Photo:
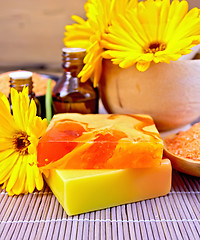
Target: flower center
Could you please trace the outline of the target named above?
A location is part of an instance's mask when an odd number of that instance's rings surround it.
[[[18,152],[22,155],[28,154],[28,146],[31,144],[29,140],[28,139],[29,136],[24,132],[19,132],[15,134],[14,133],[13,140],[13,144],[16,152]]]
[[[164,43],[154,42],[152,43],[151,43],[147,46],[149,47],[144,48],[144,53],[152,53],[154,54],[159,51],[164,51],[166,48],[166,44]]]

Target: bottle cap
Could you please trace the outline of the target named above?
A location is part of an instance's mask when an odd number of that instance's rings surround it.
[[[68,48],[66,47],[62,49],[63,52],[68,53],[72,53],[85,52],[86,50],[87,49],[79,48]]]
[[[14,72],[11,72],[9,75],[10,78],[14,80],[19,79],[28,79],[32,77],[33,73],[29,71],[18,71]]]

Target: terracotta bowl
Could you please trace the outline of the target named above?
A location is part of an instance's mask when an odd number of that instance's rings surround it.
[[[169,64],[166,63],[152,64],[148,70],[144,72],[139,72],[134,65],[126,69],[122,69],[117,65],[112,64],[111,60],[105,60],[103,63],[103,71],[100,83],[100,92],[102,101],[105,108],[109,113],[125,113],[132,114],[139,113],[148,114],[152,116],[156,124],[159,131],[164,131],[180,127],[188,124],[197,119],[200,115],[200,60],[185,60],[172,62]]]

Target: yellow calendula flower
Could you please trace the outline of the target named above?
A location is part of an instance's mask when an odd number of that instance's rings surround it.
[[[28,88],[24,88],[22,92],[18,93],[15,89],[11,89],[11,97],[13,116],[10,111],[10,105],[5,95],[0,94],[0,183],[3,189],[5,188],[9,195],[25,193],[30,193],[34,191],[35,187],[39,190],[41,190],[43,186],[43,180],[41,172],[37,166],[37,146],[39,139],[44,133],[47,127],[47,123],[46,119],[42,120],[40,117],[36,116],[36,105],[33,99],[30,101],[28,95]]]
[[[101,42],[102,46],[108,51],[103,52],[103,57],[111,59],[114,64],[119,64],[120,67],[125,68],[136,64],[137,69],[140,71],[144,71],[148,69],[151,62],[159,63],[160,62],[165,62],[167,63],[178,60],[182,55],[190,53],[192,47],[200,43],[200,11],[198,8],[194,8],[188,12],[188,2],[185,0],[180,1],[178,0],[173,0],[170,5],[170,0],[146,0],[138,3],[123,15],[119,14],[113,20],[112,24],[109,28],[108,33],[103,35],[103,39]]]
[[[102,46],[101,47],[102,34],[108,32],[108,27],[111,23],[111,20],[116,11],[118,13],[124,14],[126,10],[129,6],[135,5],[135,0],[130,1],[128,0],[88,0],[85,6],[87,20],[83,20],[83,19],[77,16],[72,16],[72,19],[78,22],[71,25],[66,26],[66,31],[65,35],[64,42],[67,47],[78,47],[85,48],[87,53],[84,59],[85,65],[79,75],[81,77],[81,81],[84,82],[88,80],[92,76],[94,77],[93,81],[95,88],[99,81],[101,75],[102,65],[102,54],[104,50]]]
[[[77,47],[86,48],[87,53],[84,59],[85,65],[79,75],[81,77],[81,81],[84,82],[88,80],[92,76],[94,76],[94,86],[96,87],[97,83],[99,80],[101,72],[102,58],[102,54],[103,50],[100,44],[101,37],[102,33],[105,33],[109,23],[109,14],[110,14],[109,10],[111,6],[111,0],[104,0],[106,1],[100,0],[99,1],[93,0],[88,0],[85,5],[86,15],[88,17],[87,22],[79,17],[75,16],[71,17],[78,23],[66,27],[67,32],[65,34],[64,42],[67,47]]]

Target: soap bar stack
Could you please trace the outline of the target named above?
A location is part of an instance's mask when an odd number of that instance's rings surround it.
[[[45,135],[40,140],[38,146],[38,165],[46,174],[46,181],[55,195],[62,205],[68,215],[72,215],[138,201],[165,195],[170,191],[171,185],[171,166],[170,161],[166,159],[162,160],[163,147],[163,143],[151,117],[144,115],[120,115],[98,114],[94,115],[68,114],[55,115],[50,124]]]

